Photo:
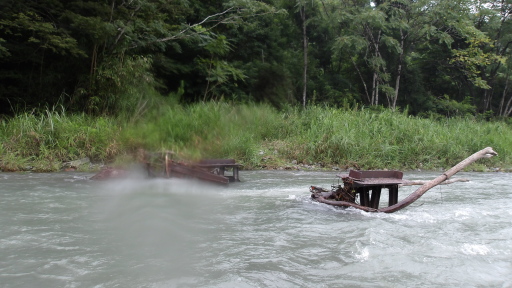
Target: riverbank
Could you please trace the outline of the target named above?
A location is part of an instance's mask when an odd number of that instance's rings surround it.
[[[62,110],[48,110],[43,113],[24,113],[10,119],[2,120],[0,128],[0,170],[5,171],[27,171],[48,172],[63,170],[68,162],[88,158],[94,164],[78,165],[77,169],[98,169],[103,165],[121,166],[136,162],[138,149],[150,151],[174,151],[177,158],[194,161],[203,158],[234,158],[247,169],[315,170],[378,169],[421,170],[439,170],[449,168],[484,147],[492,146],[500,155],[474,164],[467,169],[477,171],[509,171],[512,166],[512,158],[507,150],[512,146],[512,127],[504,122],[490,122],[467,118],[447,119],[419,118],[386,110],[378,112],[362,109],[351,110],[314,106],[305,110],[292,108],[280,112],[266,105],[236,105],[224,103],[201,103],[189,106],[173,105],[162,105],[138,117],[94,117],[83,114],[70,114]]]

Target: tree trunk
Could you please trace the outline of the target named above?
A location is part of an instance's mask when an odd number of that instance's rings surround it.
[[[306,20],[306,4],[302,5],[301,14],[303,33],[303,55],[304,59],[303,60],[304,64],[303,71],[303,106],[305,109],[306,105],[307,85],[307,81],[308,59],[308,43],[307,39]]]
[[[373,70],[374,68],[373,80],[372,95],[372,105],[378,106],[379,102],[379,81],[381,80],[379,75],[380,65],[372,64],[374,65]],[[366,29],[370,31],[369,33],[370,41],[371,41],[373,46],[374,46],[374,52],[373,52],[375,59],[380,58],[380,53],[379,49],[380,41],[382,33],[382,30],[379,30],[377,37],[375,39],[369,28]]]
[[[511,103],[512,105],[512,97],[510,97],[509,100],[508,100],[502,116],[509,117],[512,111]],[[508,82],[507,80],[507,85],[505,90],[503,91],[504,95],[503,94],[503,99],[505,99],[506,95],[507,93],[508,95]]]
[[[372,88],[372,92],[371,101],[370,105],[376,105],[376,100],[378,92],[377,91],[377,81],[378,77],[377,72],[375,72],[373,73]]]
[[[368,91],[368,89],[364,79],[355,61],[351,58],[352,64],[353,62],[354,67],[358,73],[359,76],[361,80],[364,87],[366,97],[369,104],[371,105],[372,101],[370,98]]]
[[[511,103],[512,105],[511,101],[512,103],[512,97],[510,98],[509,99],[507,103],[507,108],[504,113],[505,118],[506,117],[509,117],[512,112],[512,108],[510,106]]]
[[[407,37],[403,35],[403,32],[400,28],[401,40],[401,44],[400,42],[401,47],[401,51],[399,56],[398,63],[397,73],[395,87],[395,94],[392,103],[391,108],[394,112],[396,108],[396,104],[398,96],[400,85],[400,81],[402,69],[402,65],[404,54],[404,49],[405,37]]]
[[[507,79],[502,94],[502,98],[500,102],[500,113],[499,115],[503,117],[504,116],[508,116],[505,114],[508,109],[510,104],[510,99],[507,103],[507,105],[508,106],[504,107],[504,104],[508,91],[508,86],[509,82],[508,77],[509,76],[507,72]]]
[[[484,103],[483,112],[490,110],[491,106],[492,96],[493,98],[493,92],[494,92],[492,88],[490,89],[486,89],[484,93]]]
[[[379,82],[377,79],[376,88],[375,103],[376,107],[379,103]]]

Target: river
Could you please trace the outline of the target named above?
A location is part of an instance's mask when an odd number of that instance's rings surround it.
[[[93,182],[88,173],[0,173],[0,287],[512,287],[512,175],[504,173],[459,173],[454,177],[464,177],[471,181],[435,187],[409,207],[391,214],[368,213],[353,209],[340,209],[311,201],[308,186],[313,185],[328,187],[337,181],[334,172],[270,171],[240,171],[242,182],[220,187],[179,179],[144,180],[135,176],[128,180]],[[404,172],[404,178],[410,180],[433,179],[438,173]],[[419,186],[400,188],[400,200]]]

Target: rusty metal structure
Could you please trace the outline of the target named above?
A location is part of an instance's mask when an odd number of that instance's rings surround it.
[[[406,207],[417,200],[430,189],[446,181],[452,176],[472,163],[480,159],[493,157],[499,155],[490,147],[486,147],[470,156],[432,180],[425,183],[415,191],[408,196],[401,200],[398,199],[398,189],[399,185],[409,182],[402,179],[403,173],[399,171],[349,171],[349,175],[338,175],[342,179],[343,185],[335,185],[329,190],[313,186],[310,187],[311,196],[313,200],[330,205],[344,207],[353,207],[368,212],[376,212],[393,213]],[[382,189],[388,189],[388,207],[379,207],[380,200]]]
[[[173,152],[153,153],[142,151],[139,160],[144,166],[149,178],[179,178],[196,179],[207,182],[218,184],[226,185],[232,182],[240,182],[239,169],[243,166],[239,164],[233,159],[205,159],[197,162],[173,160]],[[116,178],[123,178],[128,176],[128,171],[122,169],[118,169],[110,167],[107,167],[89,179],[94,180],[104,180]],[[230,175],[227,171],[233,171]]]
[[[336,175],[341,179],[343,184],[333,185],[330,190],[314,186],[310,186],[311,197],[320,202],[337,206],[342,206],[343,202],[347,202],[374,209],[378,209],[383,189],[387,189],[389,198],[388,201],[388,206],[392,206],[398,202],[398,186],[404,183],[402,171],[362,171],[350,170],[348,175]]]
[[[164,177],[167,178],[173,177],[178,178],[193,178],[213,183],[222,184],[227,184],[231,182],[239,182],[239,169],[241,165],[236,163],[235,159],[204,159],[198,162],[183,162],[173,161],[166,156],[164,166],[165,172]],[[148,175],[153,175],[151,165],[147,165]],[[232,171],[232,175],[227,175],[225,171],[230,170]]]

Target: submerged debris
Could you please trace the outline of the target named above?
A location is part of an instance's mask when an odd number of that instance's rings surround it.
[[[239,169],[241,165],[236,163],[235,159],[205,159],[198,162],[177,161],[172,159],[172,152],[156,153],[151,153],[145,152],[142,155],[139,151],[139,161],[144,165],[148,178],[190,178],[197,179],[213,183],[223,184],[227,184],[231,182],[239,182]],[[96,180],[101,180],[126,177],[128,173],[126,170],[107,167],[89,179]],[[226,170],[231,170],[233,174],[227,175]]]

